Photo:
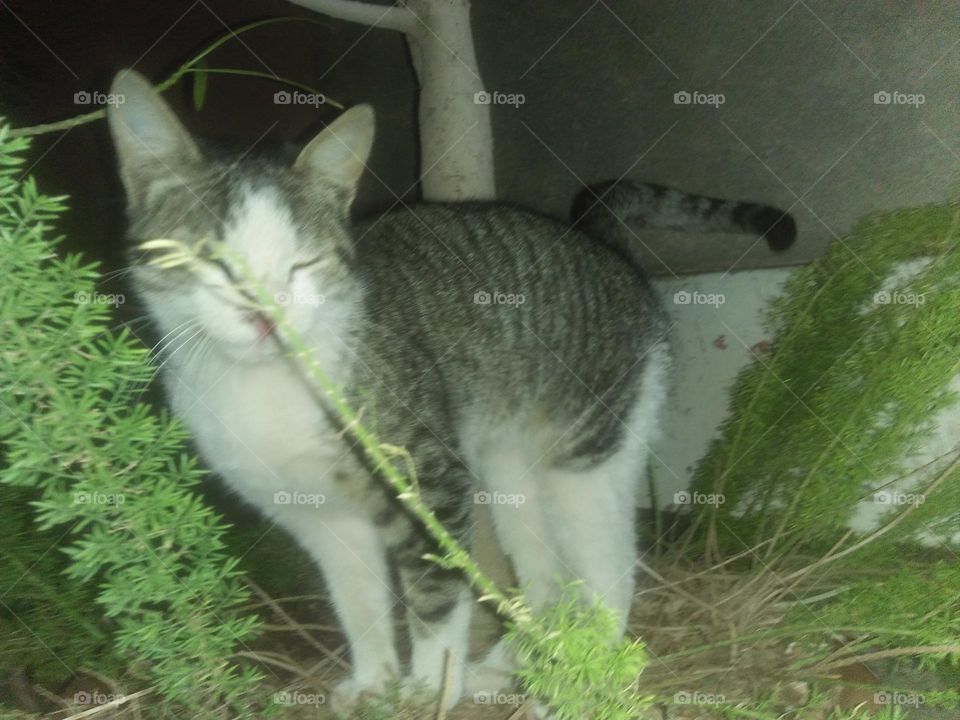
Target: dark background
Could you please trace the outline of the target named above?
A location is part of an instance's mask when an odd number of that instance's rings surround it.
[[[870,0],[858,3],[807,0],[475,0],[473,18],[480,70],[488,89],[525,94],[523,107],[493,107],[498,190],[502,198],[563,216],[581,183],[629,175],[716,196],[766,202],[791,209],[800,227],[800,243],[786,255],[772,256],[752,238],[702,238],[676,233],[652,234],[649,270],[660,275],[790,264],[811,260],[866,213],[952,198],[960,179],[960,129],[956,80],[960,75],[960,4],[949,0]],[[91,109],[72,103],[76,91],[106,91],[116,70],[132,65],[157,83],[227,29],[262,18],[295,15],[319,21],[262,27],[227,42],[210,57],[210,65],[255,70],[303,81],[346,105],[370,101],[378,113],[378,138],[359,202],[359,212],[375,212],[417,195],[416,83],[404,40],[397,34],[327,19],[280,0],[210,0],[33,2],[0,0],[0,110],[15,127],[63,119]],[[70,246],[106,260],[108,268],[122,265],[122,200],[105,122],[36,138],[31,165],[45,192],[72,195],[65,227]],[[336,116],[336,109],[273,104],[273,93],[285,87],[269,80],[211,75],[204,108],[193,109],[189,76],[165,95],[194,133],[243,148],[303,141]],[[871,99],[878,90],[925,93],[926,103],[920,108],[876,106]],[[675,105],[672,97],[679,89],[725,94],[721,108]]]

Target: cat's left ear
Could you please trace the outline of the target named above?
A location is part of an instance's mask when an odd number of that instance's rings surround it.
[[[364,104],[349,109],[317,135],[301,152],[294,164],[294,168],[303,170],[328,183],[335,185],[351,203],[372,148],[375,131],[375,117],[372,107]]]
[[[121,101],[107,107],[107,116],[117,153],[121,176],[130,199],[145,195],[151,183],[159,179],[173,177],[186,164],[198,161],[202,157],[191,136],[146,78],[131,69],[118,72],[110,91]]]

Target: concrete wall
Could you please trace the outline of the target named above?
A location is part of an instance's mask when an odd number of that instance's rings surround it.
[[[660,439],[653,448],[652,471],[660,496],[660,506],[673,504],[675,493],[688,487],[695,466],[716,434],[718,425],[728,415],[729,393],[737,373],[763,351],[762,343],[771,339],[762,325],[765,307],[780,291],[790,271],[785,268],[727,273],[713,273],[660,280],[657,285],[673,324],[671,332],[675,361],[675,383],[670,396]]]

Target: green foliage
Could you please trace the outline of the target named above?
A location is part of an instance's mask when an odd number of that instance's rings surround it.
[[[206,71],[207,65],[206,61],[200,61],[196,66],[193,73],[192,96],[193,105],[196,110],[202,110],[205,103],[209,75]]]
[[[22,587],[33,587],[55,609],[57,586],[95,583],[97,611],[65,593],[59,599],[71,606],[77,635],[50,645],[53,654],[66,653],[74,663],[78,646],[101,641],[94,619],[101,612],[114,623],[113,644],[171,702],[191,708],[191,717],[219,717],[223,707],[232,706],[233,716],[248,715],[248,698],[257,676],[227,662],[235,645],[254,637],[258,623],[255,617],[240,617],[235,608],[248,599],[232,560],[225,555],[222,522],[193,492],[202,472],[185,450],[186,431],[179,423],[139,402],[140,394],[153,375],[145,349],[125,332],[110,332],[110,299],[98,293],[96,268],[75,255],[58,258],[50,229],[63,209],[63,199],[41,196],[31,180],[18,177],[26,141],[9,138],[7,128],[0,129],[0,238],[4,246],[0,272],[0,407],[0,434],[6,454],[4,518],[30,517],[28,507],[16,503],[29,494],[39,529],[69,536],[67,573],[48,582],[49,563],[33,564],[41,535],[19,532],[4,538],[5,561],[26,567]]]
[[[30,489],[7,487],[3,489],[3,502],[0,509],[0,601],[0,678],[19,668],[30,668],[35,681],[47,687],[57,687],[70,678],[73,668],[85,666],[110,675],[115,670],[116,662],[106,633],[86,611],[94,602],[94,588],[74,582],[64,575],[69,559],[60,551],[62,531],[40,531],[33,523],[33,513],[25,510],[38,494]]]
[[[768,558],[790,546],[820,553],[841,538],[858,502],[911,469],[909,455],[930,431],[935,413],[956,401],[946,384],[960,371],[960,257],[957,253],[957,207],[950,205],[905,211],[864,222],[854,236],[834,244],[824,259],[795,272],[771,316],[771,328],[777,332],[772,357],[758,359],[740,377],[735,387],[731,415],[696,474],[696,488],[703,493],[723,493],[724,504],[700,510],[696,523],[708,526],[712,540],[735,552],[762,542]],[[952,473],[878,543],[889,553],[892,543],[907,541],[919,530],[935,523],[939,534],[950,535],[960,530],[960,485]],[[915,274],[896,281],[887,280],[902,263],[914,263]],[[890,517],[905,509],[891,505]]]
[[[776,338],[770,357],[759,357],[742,372],[734,388],[731,415],[696,472],[695,489],[702,494],[723,494],[723,504],[697,506],[687,548],[691,556],[717,561],[738,555],[771,578],[767,601],[787,600],[792,608],[780,622],[784,631],[826,650],[807,659],[821,670],[871,652],[904,659],[943,671],[960,661],[960,569],[951,546],[960,535],[960,467],[956,447],[931,461],[916,454],[936,429],[938,412],[955,411],[956,395],[950,383],[960,374],[960,264],[957,204],[900,211],[866,220],[852,236],[834,243],[823,259],[794,273],[768,319]],[[877,530],[853,533],[848,527],[859,507],[883,509]],[[929,697],[958,708],[956,691]],[[834,647],[839,632],[856,639],[839,651]],[[804,601],[805,593],[826,596],[814,604]],[[889,502],[891,491],[898,492],[905,501]]]
[[[649,706],[651,700],[639,693],[640,674],[648,660],[641,642],[612,642],[617,632],[617,619],[610,610],[599,604],[594,607],[585,606],[574,585],[563,599],[550,607],[532,623],[525,625],[511,624],[507,637],[515,645],[522,667],[518,674],[526,689],[535,696],[549,700],[559,720],[590,718],[597,720],[627,720],[638,717],[643,708]]]
[[[909,560],[910,554],[906,554],[906,562],[894,564],[894,571],[869,575],[852,583],[840,598],[817,611],[820,621],[833,628],[869,628],[872,634],[888,645],[947,647],[952,643],[956,649],[952,652],[946,649],[923,656],[923,662],[926,666],[941,660],[957,666],[960,660],[960,612],[960,588],[957,584],[960,575],[955,558],[932,563],[914,555],[912,564]]]

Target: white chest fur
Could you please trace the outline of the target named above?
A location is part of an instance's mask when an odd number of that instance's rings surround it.
[[[337,473],[353,467],[353,458],[298,368],[282,358],[253,363],[244,363],[210,354],[195,365],[176,366],[166,379],[175,412],[187,423],[207,463],[248,501],[269,512],[277,493],[299,493],[323,497],[323,502],[337,501],[338,495],[334,479]]]

